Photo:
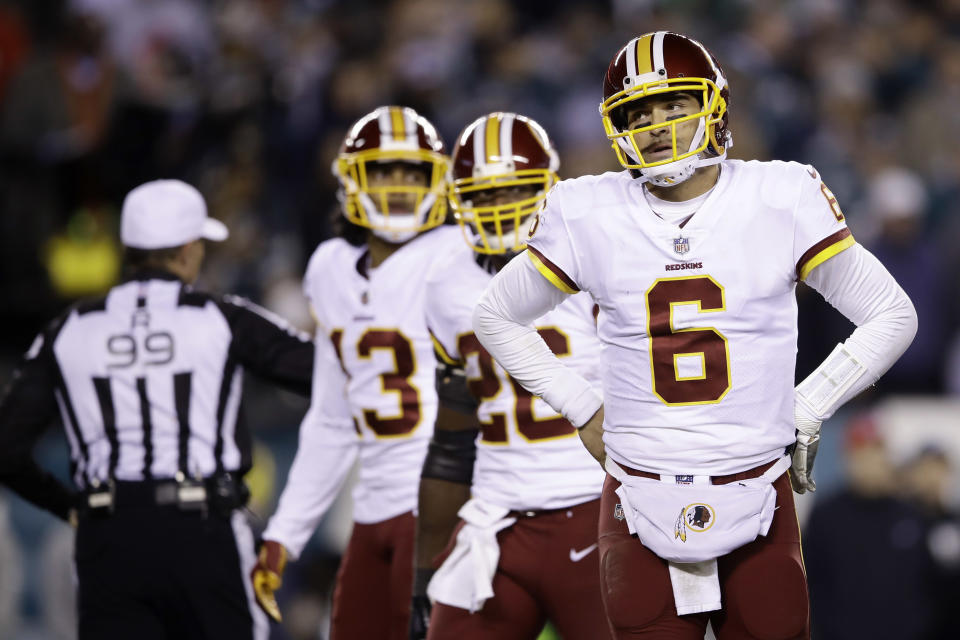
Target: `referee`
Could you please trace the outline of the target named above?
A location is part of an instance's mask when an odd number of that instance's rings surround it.
[[[142,184],[127,195],[122,207],[121,234],[129,278],[102,298],[73,305],[36,338],[0,401],[0,480],[29,502],[77,525],[75,557],[79,588],[79,639],[258,639],[268,637],[267,618],[254,602],[246,577],[255,564],[253,535],[240,509],[249,497],[241,478],[251,467],[251,438],[239,418],[243,371],[247,369],[281,386],[308,396],[313,364],[313,342],[270,314],[235,296],[217,297],[191,289],[204,257],[204,240],[222,241],[229,235],[225,225],[209,217],[199,191],[181,181],[163,180]],[[71,473],[78,490],[74,493],[37,465],[31,453],[35,442],[56,414],[60,415],[71,450]]]

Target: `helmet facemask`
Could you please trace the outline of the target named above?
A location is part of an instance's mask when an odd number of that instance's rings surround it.
[[[338,194],[343,206],[344,215],[350,222],[369,229],[377,236],[391,243],[404,243],[422,231],[441,225],[446,216],[445,181],[447,158],[443,154],[422,149],[406,150],[398,149],[388,150],[385,143],[381,148],[342,154],[336,160],[333,169],[340,181],[341,188]],[[377,166],[391,163],[403,163],[423,172],[425,179],[411,184],[392,184],[370,180],[370,176]]]
[[[451,206],[469,244],[477,252],[483,254],[498,254],[515,253],[523,250],[536,213],[543,207],[547,192],[558,180],[556,173],[548,169],[528,169],[489,175],[453,180],[449,190]]]
[[[727,144],[719,144],[714,133],[716,126],[722,124],[726,108],[726,104],[717,85],[711,79],[679,77],[632,83],[625,79],[626,88],[612,95],[601,104],[600,110],[605,131],[622,166],[639,172],[641,180],[660,186],[675,186],[692,176],[697,168],[720,162],[725,157]],[[625,115],[633,102],[656,96],[664,98],[681,93],[693,96],[699,103],[699,110],[676,118],[630,129]],[[638,136],[667,128],[670,135],[663,140],[670,148],[670,154],[665,157],[651,158],[638,141]],[[678,127],[696,121],[696,129],[688,144],[684,144],[679,140]]]

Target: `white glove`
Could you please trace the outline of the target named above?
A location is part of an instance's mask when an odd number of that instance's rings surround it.
[[[795,402],[795,411],[796,441],[793,452],[790,473],[791,484],[794,491],[800,495],[808,491],[812,492],[816,491],[816,485],[812,478],[812,471],[819,443],[822,421],[814,417],[798,398]]]

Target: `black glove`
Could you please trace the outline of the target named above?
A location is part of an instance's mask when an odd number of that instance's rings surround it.
[[[409,635],[409,640],[426,640],[432,607],[431,601],[426,593],[428,584],[434,573],[433,569],[416,568],[410,616]]]

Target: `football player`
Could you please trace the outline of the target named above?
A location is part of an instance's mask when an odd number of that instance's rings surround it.
[[[550,187],[557,181],[558,157],[545,131],[535,121],[518,114],[497,112],[479,118],[463,130],[453,152],[449,190],[451,206],[466,238],[433,266],[427,281],[426,316],[438,359],[437,384],[440,406],[434,437],[424,465],[420,489],[417,552],[417,581],[414,594],[411,638],[535,639],[548,618],[566,640],[596,640],[609,636],[600,596],[596,525],[604,475],[582,445],[573,426],[509,377],[475,338],[472,328],[473,308],[494,275],[525,247],[527,235]],[[572,296],[533,323],[553,352],[588,380],[599,383],[600,349],[592,300],[587,294]],[[434,576],[432,560],[441,553],[448,541],[456,544]],[[455,540],[450,540],[459,512],[460,522]]]
[[[730,86],[718,62],[702,44],[680,34],[660,31],[634,38],[618,51],[605,74],[601,115],[607,136],[624,170],[561,182],[551,192],[522,259],[514,260],[495,277],[473,316],[477,338],[513,377],[580,428],[581,439],[609,473],[603,490],[599,531],[601,581],[606,613],[617,638],[700,639],[709,620],[719,638],[808,638],[808,597],[790,481],[799,493],[816,488],[811,476],[821,421],[883,374],[907,347],[916,331],[916,314],[909,299],[881,264],[852,238],[836,199],[813,167],[790,162],[744,162],[725,158],[732,141],[729,123]],[[588,291],[600,307],[598,330],[602,344],[602,397],[593,383],[562,363],[528,324],[579,291]],[[803,279],[858,327],[807,379],[793,388],[797,332],[795,286]]]
[[[380,107],[356,122],[348,132],[332,169],[338,179],[343,213],[349,222],[365,229],[365,240],[357,247],[341,237],[321,243],[310,260],[303,284],[317,321],[315,371],[311,406],[301,426],[298,450],[277,509],[265,531],[259,561],[251,576],[259,603],[278,621],[280,614],[273,592],[279,587],[287,558],[295,561],[336,496],[357,455],[360,462],[359,478],[353,493],[354,528],[338,574],[333,603],[331,639],[406,637],[413,575],[414,513],[420,472],[436,415],[435,360],[424,317],[425,272],[433,255],[460,235],[454,227],[440,227],[446,215],[445,177],[448,161],[442,141],[432,124],[408,107]]]

